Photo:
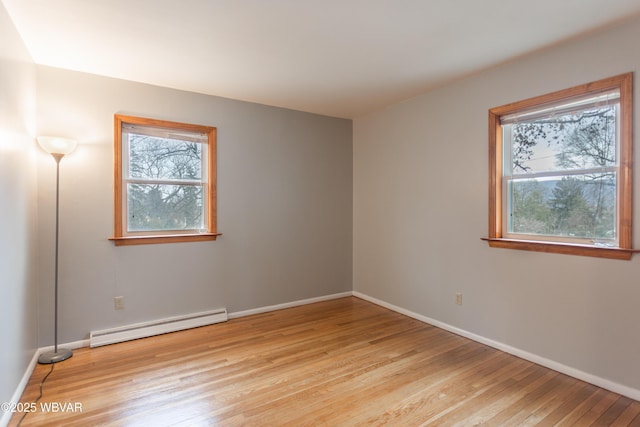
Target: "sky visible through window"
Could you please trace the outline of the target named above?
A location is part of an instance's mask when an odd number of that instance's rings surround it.
[[[616,105],[608,105],[603,107],[589,108],[560,115],[503,126],[505,143],[510,145],[503,151],[512,157],[505,160],[505,177],[507,184],[507,228],[509,233],[567,237],[597,241],[604,244],[615,243],[616,236]]]

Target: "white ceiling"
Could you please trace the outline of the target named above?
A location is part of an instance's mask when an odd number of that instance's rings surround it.
[[[40,64],[338,117],[353,118],[414,96],[441,85],[517,57],[640,15],[640,1],[636,0],[2,0],[35,63]]]

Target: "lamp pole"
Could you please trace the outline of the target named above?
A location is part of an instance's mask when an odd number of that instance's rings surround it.
[[[56,139],[47,137],[37,138],[41,146],[52,155],[56,162],[56,203],[55,226],[55,269],[54,292],[54,350],[45,352],[40,355],[38,359],[38,363],[43,364],[51,364],[60,362],[70,358],[73,354],[71,350],[67,349],[58,349],[58,287],[59,265],[59,174],[60,162],[65,154],[72,151],[76,145],[75,141]],[[60,144],[65,142],[71,145],[60,148]],[[58,146],[51,147],[52,140],[56,142]]]

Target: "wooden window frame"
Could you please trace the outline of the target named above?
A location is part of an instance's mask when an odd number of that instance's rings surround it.
[[[216,143],[217,129],[213,127],[146,118],[115,114],[114,119],[114,236],[109,238],[117,246],[171,243],[207,241],[216,240],[221,233],[217,233],[216,176]],[[163,231],[141,235],[128,235],[124,232],[126,225],[123,216],[123,199],[125,195],[124,181],[122,176],[123,170],[122,136],[123,124],[129,124],[195,132],[199,132],[207,135],[207,164],[208,168],[206,190],[205,231],[197,233],[167,233]]]
[[[633,72],[623,74],[498,107],[489,110],[489,229],[488,238],[483,238],[492,247],[617,259],[628,260],[636,250],[632,249],[632,191],[633,177],[632,173],[633,115]],[[617,221],[618,239],[618,247],[606,247],[558,242],[504,238],[502,215],[503,209],[502,179],[503,171],[503,149],[501,117],[521,111],[553,104],[588,94],[602,92],[618,89],[620,93],[620,115],[619,168],[617,187],[617,196],[618,216]]]

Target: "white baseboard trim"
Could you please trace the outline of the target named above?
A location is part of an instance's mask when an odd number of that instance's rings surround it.
[[[85,347],[89,347],[90,342],[89,338],[84,340],[80,340],[72,342],[62,344],[58,344],[59,348],[71,349],[72,350],[81,348]],[[38,355],[44,352],[51,351],[55,350],[53,344],[52,346],[44,347],[38,349],[37,353]]]
[[[41,351],[39,350],[35,350],[34,354],[25,372],[14,393],[9,402],[16,404],[21,401],[20,400],[25,389],[28,383],[32,373],[37,363],[37,360]],[[4,427],[8,425],[13,414],[11,411],[2,411],[0,419],[0,426]]]
[[[473,333],[450,325],[445,323],[413,312],[359,292],[353,290],[353,296],[357,297],[399,313],[472,340],[489,346],[537,364],[597,386],[630,398],[636,400],[640,401],[640,390],[620,384],[574,368],[546,358]]]
[[[228,313],[229,319],[237,318],[279,310],[324,301],[352,296],[354,294],[350,291],[345,292],[301,300],[280,304],[252,309],[232,313]]]

